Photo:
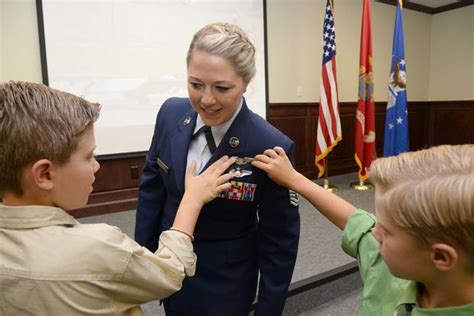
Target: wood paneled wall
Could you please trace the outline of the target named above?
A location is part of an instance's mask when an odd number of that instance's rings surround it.
[[[451,144],[474,143],[474,101],[444,101],[442,102],[409,102],[410,146],[411,150],[415,150],[441,144]],[[93,192],[86,207],[78,210],[70,211],[76,217],[80,217],[128,210],[136,208],[137,189],[146,153],[137,153],[124,156],[115,156],[99,157],[101,168],[96,175],[96,179]],[[295,141],[296,145],[295,159],[297,169],[311,179],[316,179],[317,171],[314,165],[318,111],[317,103],[275,103],[269,105],[268,121]],[[345,102],[340,104],[340,111],[343,139],[328,156],[329,176],[358,171],[354,159],[354,127],[356,107],[356,102]],[[376,117],[376,144],[378,156],[382,156],[386,103],[377,102],[375,107]]]

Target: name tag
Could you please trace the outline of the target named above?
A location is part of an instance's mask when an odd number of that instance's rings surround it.
[[[157,159],[157,163],[161,170],[162,170],[166,173],[168,174],[169,170],[169,168],[163,161],[158,158]]]

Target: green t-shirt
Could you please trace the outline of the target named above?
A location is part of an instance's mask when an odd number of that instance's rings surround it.
[[[392,275],[380,255],[378,244],[371,232],[376,223],[376,219],[374,215],[362,210],[357,210],[350,217],[343,232],[342,247],[347,254],[357,259],[360,272],[363,283],[362,301],[359,307],[359,315],[364,316],[423,316],[427,315],[470,316],[474,316],[474,303],[460,306],[443,308],[421,308],[416,305],[417,287],[415,282],[398,278]]]

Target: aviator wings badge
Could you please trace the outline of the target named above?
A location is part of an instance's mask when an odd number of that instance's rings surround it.
[[[241,178],[252,174],[252,171],[248,170],[243,170],[239,167],[235,168],[237,169],[232,169],[228,172],[235,178]]]

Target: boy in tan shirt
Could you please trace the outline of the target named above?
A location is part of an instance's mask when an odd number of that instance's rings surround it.
[[[68,214],[67,210],[83,207],[87,202],[99,165],[94,156],[95,142],[93,125],[99,114],[100,106],[73,95],[38,84],[22,82],[8,82],[0,85],[0,196],[4,202],[0,206],[0,315],[142,315],[140,304],[165,297],[180,289],[184,277],[194,275],[196,260],[192,244],[192,235],[201,207],[230,186],[231,175],[222,173],[234,162],[233,158],[223,157],[200,175],[194,176],[195,162],[186,173],[186,191],[171,229],[161,234],[158,250],[153,254],[113,227],[105,224],[82,225]]]

